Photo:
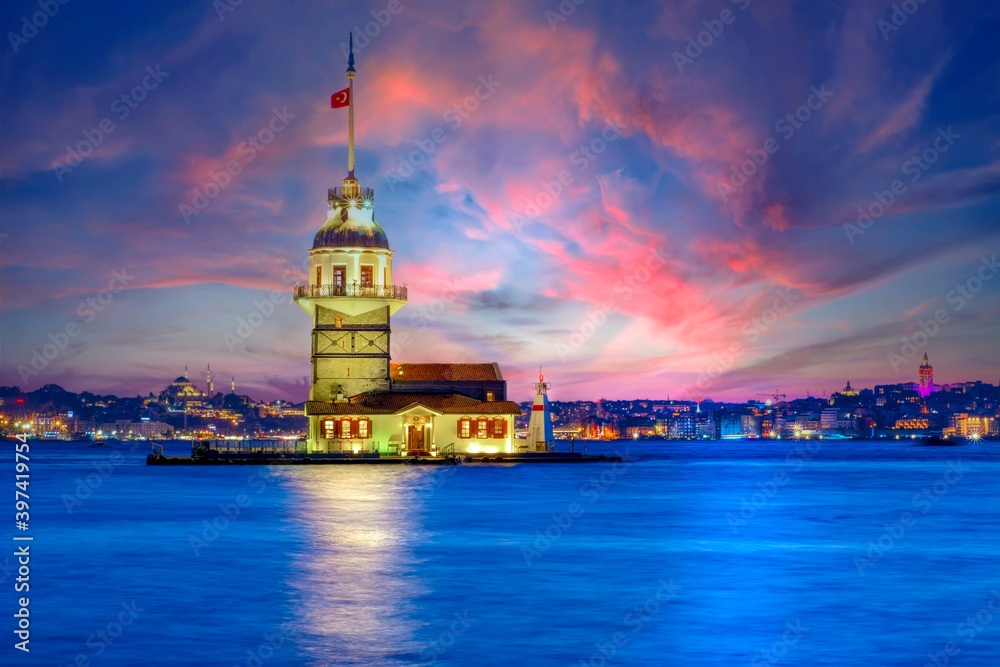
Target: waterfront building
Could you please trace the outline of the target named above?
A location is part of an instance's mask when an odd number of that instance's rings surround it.
[[[390,357],[391,317],[407,303],[407,287],[393,279],[393,254],[386,232],[374,219],[375,190],[363,187],[355,175],[354,136],[354,59],[352,46],[348,57],[348,171],[340,186],[327,191],[327,218],[316,234],[309,255],[309,284],[295,286],[294,299],[312,319],[310,396],[305,408],[308,419],[308,450],[314,452],[378,451],[387,455],[409,451],[448,452],[513,452],[514,417],[521,414],[516,404],[506,401],[506,384],[496,363],[468,364],[392,364]]]

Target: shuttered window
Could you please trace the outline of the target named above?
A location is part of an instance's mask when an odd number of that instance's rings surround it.
[[[461,417],[458,422],[458,437],[463,438],[471,438],[471,417]]]
[[[492,437],[497,438],[501,438],[505,437],[505,420],[501,417],[497,417],[493,419]]]
[[[486,417],[479,417],[477,420],[478,424],[477,437],[481,439],[485,439],[489,437],[488,432],[488,421]]]

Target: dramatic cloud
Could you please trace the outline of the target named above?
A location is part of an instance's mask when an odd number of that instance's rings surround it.
[[[888,37],[877,28],[892,3],[670,2],[580,5],[562,21],[552,21],[557,2],[462,3],[450,0],[429,5],[404,1],[395,15],[347,3],[242,3],[220,17],[214,9],[161,7],[112,15],[70,4],[27,44],[4,50],[0,147],[1,383],[136,393],[158,390],[186,365],[212,368],[259,397],[304,399],[309,375],[309,317],[289,299],[292,284],[307,280],[302,261],[326,213],[325,191],[346,175],[346,109],[330,110],[327,99],[346,84],[343,44],[356,25],[357,176],[376,191],[376,218],[390,236],[396,282],[408,284],[410,301],[392,321],[400,361],[499,361],[515,397],[524,399],[539,364],[555,385],[554,398],[665,396],[741,399],[777,387],[789,395],[912,378],[917,368],[893,369],[885,360],[929,313],[948,304],[948,292],[1000,248],[994,33],[977,3],[928,4]],[[940,380],[996,379],[1000,284],[991,281],[928,343]],[[17,369],[71,322],[81,331],[38,375],[22,377]],[[233,346],[224,338],[266,298],[277,305],[250,337]],[[98,310],[86,305],[107,290],[116,272],[131,276]],[[15,25],[33,4],[16,1],[2,10],[7,25]]]

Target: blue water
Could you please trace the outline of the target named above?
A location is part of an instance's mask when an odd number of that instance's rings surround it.
[[[1000,666],[1000,596],[990,600],[1000,588],[1000,442],[945,448],[915,447],[906,442],[589,443],[591,453],[620,451],[636,459],[632,464],[302,467],[146,467],[147,444],[92,448],[85,443],[33,442],[31,454],[31,654],[12,650],[13,556],[0,559],[5,624],[1,660],[4,664],[155,665],[897,665],[951,664]],[[13,443],[0,456],[0,477],[13,515]],[[187,453],[187,443],[171,443],[167,452]]]

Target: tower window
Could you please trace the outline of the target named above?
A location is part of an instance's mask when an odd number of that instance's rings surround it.
[[[345,285],[346,281],[346,266],[342,265],[337,265],[333,267],[333,271],[334,285],[341,287]]]
[[[316,267],[316,285],[321,285],[322,283],[322,267]]]
[[[361,286],[371,286],[373,283],[373,267],[370,265],[362,265],[360,268],[360,282]]]

